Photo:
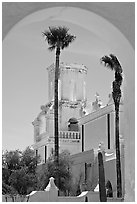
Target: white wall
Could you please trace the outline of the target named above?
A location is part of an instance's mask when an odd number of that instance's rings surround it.
[[[84,125],[85,126],[84,130],[85,128],[84,139],[85,147],[85,151],[88,150],[90,150],[92,148],[96,148],[94,149],[98,148],[98,146],[100,142],[104,142],[104,146],[107,147],[107,120],[106,115],[104,116],[89,122]]]

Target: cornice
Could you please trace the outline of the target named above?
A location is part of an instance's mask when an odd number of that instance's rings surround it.
[[[100,117],[111,112],[114,112],[114,104],[109,104],[111,105],[108,105],[102,108],[98,109],[98,110],[91,113],[87,115],[82,117],[83,118],[78,119],[80,125],[87,123],[90,121],[91,121]]]
[[[75,71],[76,72],[77,71],[81,73],[86,73],[87,75],[87,71],[88,69],[85,65],[81,64],[73,63],[69,64],[62,62],[60,63],[60,67],[59,67],[61,71],[70,70],[71,71]],[[48,71],[51,72],[55,70],[55,63],[52,64],[48,67],[47,68]]]

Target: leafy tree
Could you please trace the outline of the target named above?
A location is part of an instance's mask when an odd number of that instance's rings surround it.
[[[13,171],[19,169],[20,167],[20,156],[21,152],[18,150],[14,150],[16,151],[9,151],[3,152],[2,157],[2,183],[3,193],[5,192],[12,195],[13,191],[13,188],[11,188],[9,181],[10,176]]]
[[[112,96],[114,101],[115,107],[115,137],[116,155],[116,160],[117,178],[117,197],[122,197],[122,186],[121,171],[120,154],[119,136],[119,108],[121,96],[121,88],[123,77],[122,78],[122,73],[123,71],[120,63],[116,56],[112,54],[108,55],[110,56],[105,56],[101,58],[101,62],[103,62],[105,66],[106,66],[115,72],[115,79],[112,84],[113,85],[113,89]]]
[[[58,188],[66,195],[70,193],[69,192],[71,187],[71,181],[72,175],[70,165],[71,164],[69,158],[69,154],[66,150],[65,152],[62,152],[59,156],[59,165],[57,169],[57,167],[54,158],[54,156],[52,156],[48,159],[46,163],[42,165],[42,168],[37,172],[38,184],[37,188],[40,190],[44,190],[48,184],[49,183],[49,179],[50,177],[54,177],[55,179],[55,183]],[[57,183],[58,176],[60,177],[60,181],[58,185],[58,181]]]
[[[45,36],[45,41],[47,41],[49,45],[49,48],[47,48],[51,51],[56,50],[56,57],[55,70],[55,74],[54,91],[54,124],[55,130],[54,128],[55,140],[55,160],[57,167],[58,165],[59,148],[58,129],[58,87],[59,69],[59,59],[61,50],[68,47],[71,42],[73,42],[76,37],[75,36],[68,33],[69,29],[64,26],[63,27],[59,26],[60,27],[49,27],[49,30],[44,32],[43,33],[44,38]]]
[[[9,185],[5,184],[2,180],[2,192],[3,196],[5,194],[16,194],[16,190]]]
[[[3,154],[2,159],[3,166],[6,166],[4,167],[10,170],[14,170],[19,168],[20,166],[20,159],[21,151],[17,150],[13,151],[9,151],[9,152],[7,151]]]
[[[2,194],[5,195],[5,199],[7,200],[7,195],[9,195],[12,199],[13,203],[14,201],[14,195],[17,195],[17,193],[15,189],[9,185],[5,184],[2,180]]]
[[[22,153],[21,162],[21,166],[26,167],[28,168],[28,172],[31,173],[35,173],[37,165],[37,164],[40,160],[40,156],[36,156],[34,150],[29,148],[28,146],[25,151]]]
[[[11,171],[10,170],[6,168],[2,168],[2,180],[5,184],[9,185],[9,181],[8,181],[11,174]]]
[[[18,150],[12,151],[6,151],[2,156],[2,163],[3,167],[2,169],[3,193],[5,192],[5,185],[9,190],[6,192],[9,194],[11,188],[13,192],[13,188],[18,194],[23,195],[24,195],[32,191],[36,186],[37,182],[36,171],[37,163],[40,158],[36,156],[35,155],[35,151],[28,147],[22,152]]]
[[[29,193],[31,192],[28,192],[28,189],[33,186],[34,188],[36,185],[36,176],[34,174],[28,173],[28,169],[26,168],[21,167],[23,168],[16,170],[13,172],[12,173],[9,178],[9,182],[12,187],[17,191],[19,195],[25,195]]]

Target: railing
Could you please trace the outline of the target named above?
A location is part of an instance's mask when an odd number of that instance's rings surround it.
[[[59,138],[64,139],[80,139],[80,132],[72,131],[59,131]]]
[[[74,131],[59,131],[59,138],[62,139],[74,139],[77,140],[75,139],[79,140],[80,138],[80,132]],[[36,142],[38,142],[42,140],[42,139],[46,137],[46,134],[45,133],[38,135],[36,138]],[[53,136],[51,137],[50,135],[50,138],[53,138]]]

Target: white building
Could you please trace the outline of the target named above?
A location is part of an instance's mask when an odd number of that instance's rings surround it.
[[[87,105],[86,94],[86,81],[87,69],[85,65],[72,64],[66,65],[68,64],[60,63],[59,88],[59,152],[67,149],[71,154],[74,154],[93,149],[97,148],[100,142],[103,142],[105,149],[115,149],[114,136],[115,127],[114,126],[114,106],[111,94],[109,97],[108,104],[102,108],[101,101],[98,94],[96,94],[95,101],[91,103],[91,106]],[[46,162],[46,159],[53,153],[54,149],[54,71],[55,67],[53,63],[52,65],[47,68],[48,72],[49,83],[49,102],[45,105],[41,106],[41,111],[33,122],[34,130],[34,148],[37,154],[41,155],[41,163]],[[122,116],[122,107],[121,109],[120,116]],[[123,135],[121,131],[120,129],[120,134]]]

